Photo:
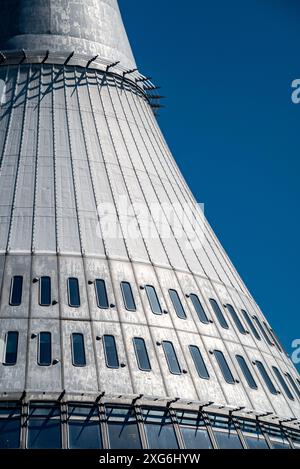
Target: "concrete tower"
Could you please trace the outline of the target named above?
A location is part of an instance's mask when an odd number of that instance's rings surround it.
[[[116,0],[0,0],[0,355],[0,447],[162,447],[299,447],[300,389],[299,376],[272,329],[239,276],[202,213],[181,174],[160,131],[155,115],[158,101],[154,85],[137,70]]]

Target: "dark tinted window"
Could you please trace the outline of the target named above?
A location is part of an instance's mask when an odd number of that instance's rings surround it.
[[[85,406],[78,404],[68,405],[68,425],[69,447],[71,449],[102,449],[102,440],[99,421],[99,412],[97,406]]]
[[[174,347],[172,343],[168,341],[163,341],[162,343],[164,351],[168,365],[169,369],[172,374],[180,375],[182,371],[180,367]]]
[[[229,327],[221,310],[218,304],[215,299],[211,299],[209,300],[211,305],[218,320],[218,321],[222,328],[226,329],[230,328]]]
[[[76,278],[69,278],[68,281],[68,286],[69,302],[69,306],[72,307],[80,307],[80,296],[78,279]]]
[[[105,281],[101,279],[96,279],[95,284],[97,303],[98,307],[102,309],[108,309],[109,307],[108,299]]]
[[[144,339],[142,338],[133,338],[133,340],[136,356],[139,369],[143,371],[150,371],[151,367],[149,358]]]
[[[233,422],[226,417],[218,416],[211,416],[210,418],[216,440],[219,448],[222,449],[242,449],[242,445],[234,426]]]
[[[21,276],[14,276],[12,280],[11,286],[10,299],[10,305],[13,306],[18,306],[21,304],[22,300],[23,279],[23,277]]]
[[[147,438],[149,449],[178,449],[178,443],[170,416],[168,410],[164,410],[156,409],[158,410],[143,409],[143,415],[145,426],[145,430]]]
[[[12,402],[0,402],[0,449],[12,449],[19,448],[20,444],[20,434],[21,424],[20,417],[21,411],[20,407],[18,403]]]
[[[300,397],[300,391],[291,375],[288,373],[286,373],[286,375],[291,385],[295,392],[298,397],[299,399]]]
[[[145,287],[146,289],[147,294],[151,309],[154,314],[161,315],[162,313],[162,311],[160,303],[155,289],[153,286],[148,285]]]
[[[130,311],[136,311],[136,306],[133,295],[130,283],[126,282],[121,282],[121,289],[123,297],[124,303],[125,308]]]
[[[231,384],[235,384],[235,380],[233,376],[226,360],[223,353],[221,351],[215,350],[214,353],[224,378],[227,383]]]
[[[245,310],[241,310],[245,320],[246,320],[247,323],[254,336],[257,340],[261,340],[261,339],[249,315]]]
[[[273,346],[273,344],[270,339],[263,327],[259,320],[256,316],[253,316],[253,318],[260,331],[268,344],[271,346]]]
[[[201,417],[200,413],[196,413],[187,411],[177,411],[177,419],[180,426],[180,430],[184,441],[185,449],[211,449],[212,447],[211,441],[208,434],[205,423]]]
[[[86,365],[86,359],[85,352],[84,339],[83,334],[79,333],[73,333],[72,336],[72,349],[73,365],[81,367]]]
[[[260,361],[256,361],[256,364],[263,379],[269,390],[272,394],[277,395],[277,391],[272,382],[264,366]]]
[[[195,294],[190,294],[190,298],[192,302],[199,319],[202,323],[207,324],[209,323],[209,321],[205,311],[203,307],[201,301],[200,303],[199,297]]]
[[[239,420],[239,425],[247,444],[248,449],[269,449],[268,445],[262,433],[259,423],[256,421]]]
[[[192,357],[197,371],[200,378],[205,379],[209,379],[209,374],[205,364],[201,353],[198,347],[190,344],[189,349]]]
[[[270,335],[277,347],[280,352],[282,353],[283,351],[282,347],[276,335],[272,329],[268,327],[267,323],[265,322],[264,321],[264,325],[267,330],[268,330]]]
[[[241,355],[236,355],[236,358],[239,365],[250,388],[255,389],[257,389],[257,385],[244,358],[245,357],[239,356]]]
[[[19,333],[16,331],[11,331],[7,333],[6,338],[5,359],[5,365],[15,365],[17,361],[18,343]]]
[[[134,409],[126,407],[122,408],[114,407],[107,407],[106,412],[108,428],[109,443],[110,449],[128,449],[126,450],[141,449],[141,441],[138,426],[136,421]]]
[[[119,361],[118,356],[115,339],[114,336],[110,335],[104,335],[103,337],[103,341],[105,356],[106,363],[107,367],[112,368],[119,368]]]
[[[182,303],[176,290],[174,290],[170,289],[169,292],[170,297],[172,301],[175,311],[177,315],[180,319],[186,319],[186,314],[183,307]]]
[[[40,306],[50,306],[51,302],[51,281],[50,277],[46,276],[44,276],[40,278],[40,295],[39,302]]]
[[[227,308],[237,328],[241,334],[246,334],[246,331],[237,314],[235,310],[232,305],[228,304],[227,303]]]
[[[52,354],[51,333],[49,332],[41,332],[39,335],[39,341],[38,360],[38,364],[42,366],[50,366],[52,361]]]
[[[57,449],[61,448],[61,436],[60,413],[59,406],[50,403],[36,404],[32,403],[29,408],[28,431],[28,448],[33,449]]]
[[[294,400],[294,398],[281,373],[277,367],[273,366],[272,368],[279,382],[284,390],[285,393],[290,400]]]

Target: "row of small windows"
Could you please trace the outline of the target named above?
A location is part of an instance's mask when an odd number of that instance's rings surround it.
[[[244,319],[255,338],[260,341],[261,339],[258,329],[268,345],[272,346],[276,345],[279,351],[283,351],[279,341],[272,329],[268,327],[265,321],[261,322],[257,316],[250,317],[246,310],[241,309],[241,312]],[[81,304],[79,282],[77,278],[72,277],[67,280],[68,294],[68,303],[70,307],[79,308]],[[39,305],[45,307],[52,305],[51,296],[51,281],[50,277],[41,277],[39,280]],[[109,303],[105,281],[102,279],[97,279],[93,282],[88,283],[95,283],[95,289],[97,304],[100,309],[109,309]],[[10,306],[20,306],[22,301],[23,276],[15,276],[12,280],[10,298]],[[125,308],[129,311],[135,312],[137,308],[131,286],[129,282],[123,281],[120,285]],[[141,288],[146,290],[147,295],[152,312],[157,315],[161,315],[165,313],[162,308],[156,290],[152,285],[147,285]],[[204,324],[208,324],[212,321],[208,317],[198,295],[192,293],[186,296],[190,298],[196,313],[200,321]],[[177,290],[169,289],[169,293],[175,312],[180,319],[188,319]],[[229,329],[228,323],[218,303],[215,299],[211,298],[209,302],[221,327],[225,329]],[[248,333],[236,311],[231,304],[225,305],[230,316],[240,333],[244,335]]]
[[[102,339],[106,366],[109,368],[117,369],[126,365],[120,362],[115,337],[112,335],[105,334],[102,338],[97,335],[97,341]],[[52,341],[50,332],[43,331],[38,334],[38,346],[37,363],[41,366],[50,366],[52,363]],[[87,365],[86,358],[84,336],[82,333],[71,333],[72,362],[75,367],[83,367]],[[181,366],[172,341],[157,342],[157,346],[162,346],[168,367],[171,374],[178,375],[188,373]],[[3,364],[9,366],[15,365],[17,362],[18,345],[19,333],[15,331],[9,331],[6,335],[6,343]],[[132,340],[138,367],[142,371],[151,371],[151,365],[145,341],[140,337],[134,337]],[[203,379],[210,379],[209,373],[199,347],[195,345],[189,345],[188,348],[199,377]],[[214,350],[209,353],[214,355],[225,381],[229,384],[234,384],[239,381],[235,379],[223,352],[219,350]],[[249,387],[256,390],[258,387],[248,364],[244,357],[240,355],[235,356],[238,365]],[[275,395],[279,393],[262,362],[258,360],[252,363],[257,366],[257,368],[265,384],[270,392]],[[294,400],[294,397],[287,383],[282,374],[277,367],[272,366],[273,372],[289,400]],[[297,396],[300,398],[300,390],[292,377],[289,373],[285,373],[286,378]]]
[[[143,448],[156,449],[243,449],[300,449],[300,433],[290,428],[277,427],[268,423],[210,413],[157,407],[119,406],[77,402],[64,403],[50,402],[31,402],[22,407],[16,402],[1,402],[0,407],[0,448],[57,449],[61,448],[80,449],[139,449]]]

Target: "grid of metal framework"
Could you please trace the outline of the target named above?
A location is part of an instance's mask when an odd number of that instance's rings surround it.
[[[73,401],[68,402],[38,401],[2,401],[0,405],[0,448],[47,449],[63,448],[78,449],[141,449],[285,449],[300,449],[300,431],[284,425],[277,425],[259,418],[253,419],[227,414],[208,412],[200,407],[198,411],[172,407],[141,405],[125,405],[121,403]]]

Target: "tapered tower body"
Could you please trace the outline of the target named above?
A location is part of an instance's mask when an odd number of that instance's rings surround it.
[[[157,96],[154,85],[137,69],[121,18],[116,0],[0,0],[0,247],[0,447],[163,447],[278,447],[299,446],[300,390],[299,376],[271,327],[247,289],[203,215],[181,174],[160,131],[155,115]]]

